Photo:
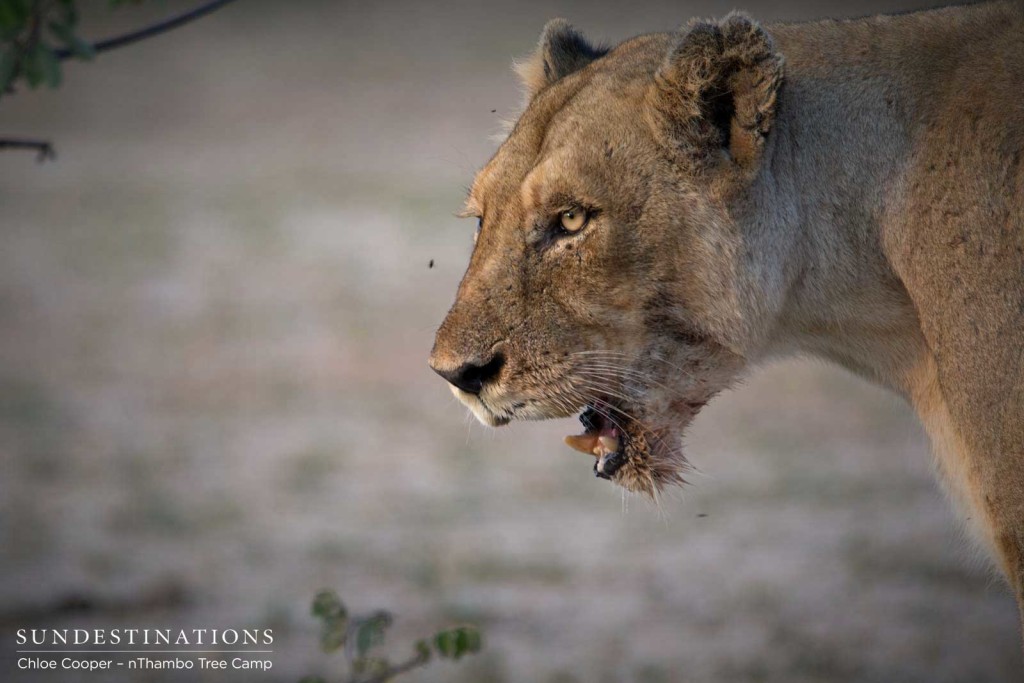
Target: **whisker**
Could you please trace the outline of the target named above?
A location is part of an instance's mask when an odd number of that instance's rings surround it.
[[[635,368],[605,361],[595,361],[587,359],[583,362],[579,363],[574,366],[582,369],[586,368],[598,370],[606,370],[615,372],[623,375],[637,378],[641,378],[646,381],[657,382],[653,373]]]
[[[639,361],[653,361],[661,363],[687,376],[693,377],[692,372],[669,361],[657,355],[649,355],[643,356],[639,354],[630,354],[623,351],[594,349],[595,350],[587,350],[571,352],[568,357],[579,356],[593,356],[600,357],[626,359],[634,362]]]
[[[646,388],[654,385],[658,385],[659,383],[646,377],[627,374],[606,369],[584,368],[578,368],[575,373],[582,376],[590,376],[607,380],[613,380],[619,383],[629,383],[633,385],[642,385]],[[668,387],[658,387],[671,391]]]
[[[641,388],[634,388],[634,386],[621,381],[621,378],[610,375],[588,372],[580,372],[575,375],[579,379],[589,381],[593,383],[604,384],[610,388],[614,388],[632,394],[636,397],[642,396],[644,392]]]
[[[669,386],[655,379],[648,374],[638,370],[631,368],[603,363],[589,363],[577,367],[577,372],[595,371],[610,372],[614,374],[620,374],[625,378],[633,379],[639,382],[644,383],[651,384],[672,393],[683,393],[683,387],[676,388]]]

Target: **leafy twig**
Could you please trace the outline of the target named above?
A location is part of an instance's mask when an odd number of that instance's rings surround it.
[[[0,97],[15,93],[15,82],[22,78],[32,90],[43,84],[55,89],[62,82],[62,70],[59,63],[72,57],[90,61],[98,53],[126,46],[167,32],[203,17],[229,4],[235,0],[211,0],[191,10],[137,30],[95,42],[91,42],[80,37],[75,30],[80,20],[76,0],[0,0]],[[57,158],[53,146],[49,141],[9,139],[0,138],[0,149],[35,149],[39,162]],[[122,4],[125,0],[111,0],[112,5]],[[52,45],[54,39],[64,46],[59,48]]]
[[[322,649],[327,652],[342,650],[347,661],[350,675],[345,683],[387,683],[396,677],[429,663],[435,653],[443,659],[458,660],[466,655],[480,652],[482,645],[480,633],[475,627],[465,625],[437,632],[429,639],[421,639],[415,643],[415,655],[393,666],[386,658],[374,656],[370,652],[384,641],[386,631],[392,622],[391,614],[380,610],[364,616],[351,615],[335,592],[329,589],[318,592],[312,604],[312,615],[321,620],[320,640]],[[324,677],[308,676],[299,683],[326,683]]]

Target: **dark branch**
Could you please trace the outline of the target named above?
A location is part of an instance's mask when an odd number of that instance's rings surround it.
[[[233,0],[214,0],[189,11],[135,31],[99,41],[93,44],[94,51],[98,53],[129,45],[177,28],[213,12],[235,1]],[[53,52],[58,59],[63,60],[73,57],[75,53],[69,49],[60,49]]]
[[[56,152],[52,145],[49,141],[41,140],[24,139],[0,138],[0,150],[13,149],[22,149],[35,150],[37,153],[37,161],[56,160]]]

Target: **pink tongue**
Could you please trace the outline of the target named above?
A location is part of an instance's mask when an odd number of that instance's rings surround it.
[[[578,435],[572,435],[565,437],[565,443],[573,449],[599,457],[609,453],[617,452],[620,444],[618,428],[613,425],[607,425],[595,432],[589,432]]]

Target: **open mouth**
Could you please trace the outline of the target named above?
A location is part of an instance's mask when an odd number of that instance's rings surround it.
[[[657,500],[658,493],[668,486],[680,486],[686,483],[683,475],[691,468],[681,448],[681,432],[706,401],[684,401],[674,406],[669,414],[645,415],[643,406],[631,405],[625,407],[613,404],[608,398],[587,403],[579,417],[584,429],[583,433],[565,437],[565,443],[572,448],[595,457],[593,470],[596,476],[613,482],[629,491],[643,494]]]
[[[611,407],[603,402],[597,402],[586,407],[578,418],[585,429],[582,434],[565,436],[565,443],[575,450],[595,456],[594,472],[597,477],[610,480],[627,462],[626,451],[628,436],[610,416]]]

